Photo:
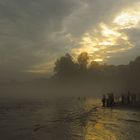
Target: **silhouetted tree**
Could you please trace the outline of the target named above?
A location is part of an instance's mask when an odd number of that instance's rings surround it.
[[[62,58],[57,59],[57,61],[55,63],[54,71],[55,73],[56,78],[57,77],[66,79],[66,78],[74,76],[77,70],[77,65],[75,64],[71,55],[67,53],[68,54],[64,54],[66,55],[61,57]]]
[[[95,80],[99,79],[102,73],[100,64],[99,63],[95,61],[91,61],[91,62],[88,69],[89,73],[90,79],[93,78],[91,79]]]
[[[86,69],[87,67],[88,62],[89,58],[88,53],[87,52],[83,52],[80,54],[79,55],[77,59],[79,65],[81,69]]]
[[[99,70],[100,68],[100,64],[99,63],[95,61],[91,61],[90,66],[89,64],[89,69],[94,70]]]
[[[84,52],[83,52],[76,58],[78,59],[74,61],[71,55],[69,54],[65,54],[67,55],[63,56],[56,61],[54,69],[55,75],[54,77],[58,77],[58,79],[63,79],[67,80],[67,79],[83,81],[90,81],[90,83],[98,85],[96,84],[98,84],[108,88],[110,85],[115,88],[118,88],[128,90],[135,90],[140,89],[139,82],[140,84],[140,57],[138,57],[133,61],[132,61],[127,65],[121,65],[117,66],[113,65],[102,65],[94,61],[92,61],[89,65],[89,58],[88,53]]]

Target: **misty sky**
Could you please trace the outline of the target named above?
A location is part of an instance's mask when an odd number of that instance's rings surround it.
[[[134,59],[135,57],[140,55],[140,7],[140,0],[0,0],[0,80],[9,79],[13,79],[28,78],[49,75],[52,71],[55,60],[67,52],[71,53],[75,58],[80,52],[87,51],[90,56],[90,60],[100,61],[111,64],[125,64]]]

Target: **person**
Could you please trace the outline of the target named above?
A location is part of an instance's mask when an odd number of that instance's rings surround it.
[[[121,96],[121,101],[123,105],[125,102],[125,97],[123,93]]]
[[[102,100],[102,106],[105,107],[106,105],[106,97],[107,96],[103,95]]]
[[[114,104],[114,94],[112,93],[110,93],[110,106],[111,108]]]
[[[106,106],[109,107],[110,107],[110,93],[107,94],[106,102]]]
[[[115,101],[115,103],[119,103],[120,99],[120,96],[116,96],[114,103]]]
[[[127,98],[126,96],[127,102],[127,104],[130,104],[130,92],[128,90]]]

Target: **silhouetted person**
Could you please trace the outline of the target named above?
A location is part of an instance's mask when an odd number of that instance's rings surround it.
[[[140,104],[140,92],[138,95],[138,100]]]
[[[111,108],[114,104],[114,94],[112,93],[111,92],[109,98],[110,102],[110,106]]]
[[[125,97],[123,93],[121,96],[121,101],[123,105],[125,102]]]
[[[102,106],[105,107],[106,105],[106,97],[107,96],[103,95],[102,100]]]
[[[130,104],[130,92],[128,92],[126,99],[127,104]]]
[[[112,92],[112,100],[113,106],[115,102],[114,95]]]
[[[118,96],[116,96],[115,101],[116,103],[120,103],[119,102],[120,97]]]
[[[106,102],[106,106],[109,107],[110,107],[110,94],[108,94],[107,97]]]

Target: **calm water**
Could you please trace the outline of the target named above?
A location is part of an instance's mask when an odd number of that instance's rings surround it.
[[[38,100],[26,100],[0,99],[0,140],[140,140],[140,111],[135,110],[113,109],[105,109],[101,107],[98,101],[91,98],[84,99],[84,98],[79,99],[77,98],[56,98],[58,99]]]

